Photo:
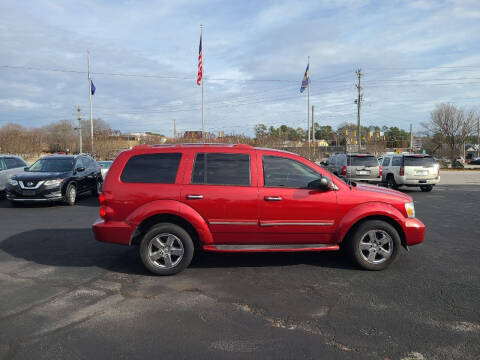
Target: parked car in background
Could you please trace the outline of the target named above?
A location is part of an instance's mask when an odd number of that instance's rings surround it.
[[[0,193],[3,195],[5,191],[8,181],[12,176],[16,174],[24,171],[24,169],[27,165],[25,161],[21,157],[17,156],[9,155],[0,155]]]
[[[90,192],[95,195],[99,194],[103,182],[100,170],[92,156],[83,155],[58,155],[46,156],[40,159],[22,173],[15,175],[9,180],[6,188],[7,194],[7,198],[14,205],[20,202],[31,202],[62,201],[69,205],[74,205],[78,195]]]
[[[422,191],[427,192],[431,191],[435,185],[440,182],[440,166],[431,155],[415,154],[388,154],[384,156],[382,165],[383,169],[382,181],[390,188],[396,188],[400,186],[415,187],[419,187]]]
[[[470,161],[470,165],[480,165],[480,158],[474,158]]]
[[[97,164],[100,166],[101,170],[101,175],[104,180],[107,173],[113,162],[114,161],[97,161]]]
[[[284,151],[256,148],[246,145],[201,144],[194,145],[180,144],[176,145],[142,145],[121,153],[112,164],[100,195],[100,218],[93,225],[93,232],[98,241],[128,245],[138,245],[140,258],[148,270],[156,274],[167,275],[178,273],[190,264],[194,253],[198,249],[216,252],[281,252],[338,250],[342,247],[360,267],[370,270],[382,270],[389,266],[399,254],[400,248],[421,243],[424,239],[425,226],[415,218],[414,204],[410,196],[394,190],[365,184],[347,184],[321,167],[295,154]]]
[[[327,168],[329,171],[347,181],[380,183],[382,174],[382,168],[374,155],[368,154],[336,154],[329,158]]]

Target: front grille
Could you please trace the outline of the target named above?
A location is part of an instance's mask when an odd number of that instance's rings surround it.
[[[38,181],[36,180],[31,180],[27,181],[23,181],[24,188],[25,187],[35,187],[37,185]]]

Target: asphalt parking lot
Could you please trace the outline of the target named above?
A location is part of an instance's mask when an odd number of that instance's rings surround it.
[[[98,201],[94,198],[81,199],[75,207],[60,205],[11,208],[7,200],[0,200],[0,356],[4,359],[86,359],[181,358],[336,359],[480,359],[480,229],[478,225],[480,185],[466,182],[461,185],[440,185],[430,193],[406,190],[415,199],[417,216],[428,226],[425,243],[403,252],[393,266],[382,273],[357,270],[339,253],[267,254],[201,254],[195,257],[193,264],[181,274],[170,277],[155,277],[145,271],[134,248],[96,243],[89,227],[98,215]]]

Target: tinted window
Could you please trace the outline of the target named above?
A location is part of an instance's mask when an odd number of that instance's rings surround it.
[[[17,164],[17,167],[26,167],[27,165],[22,159],[18,158],[15,159],[15,160]]]
[[[80,157],[78,158],[77,159],[76,164],[76,168],[84,167],[85,169],[86,165],[83,160],[84,159]]]
[[[5,163],[8,169],[17,168],[18,166],[15,160],[15,158],[4,158]]]
[[[200,153],[196,155],[192,178],[192,184],[205,184],[228,185],[250,185],[250,156],[246,154],[203,153]]]
[[[137,155],[130,158],[124,168],[121,177],[122,182],[134,183],[175,183],[177,172],[182,154],[180,153],[163,153],[161,154],[149,154]]]
[[[3,159],[0,158],[0,171],[5,170],[7,169],[5,164],[4,163]]]
[[[322,177],[321,175],[309,167],[295,160],[276,156],[263,156],[264,186],[267,187],[276,187],[299,188],[307,188],[309,183]]]
[[[434,159],[432,157],[426,156],[427,157],[421,156],[417,157],[415,156],[405,156],[404,159],[404,165],[407,166],[416,166],[429,167],[433,167],[435,163]]]
[[[43,158],[34,163],[30,168],[29,171],[36,172],[66,172],[72,170],[73,166],[74,158],[53,159],[55,158]]]
[[[392,159],[392,166],[403,166],[403,164],[402,157],[400,156],[394,156]]]
[[[379,166],[378,160],[373,156],[348,156],[347,161],[348,166],[360,166],[371,167],[375,167]]]
[[[390,158],[384,158],[383,162],[383,166],[389,166],[390,162]]]
[[[109,169],[112,163],[113,162],[104,161],[100,161],[102,162],[97,162],[98,165],[103,169]]]

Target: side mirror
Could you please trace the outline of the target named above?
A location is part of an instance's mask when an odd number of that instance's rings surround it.
[[[85,167],[78,167],[77,169],[76,167],[76,172],[81,172],[85,171]]]
[[[29,166],[25,166],[27,167],[24,167],[24,171],[29,171]]]
[[[323,161],[319,163],[323,166],[328,166],[328,162],[325,162]]]
[[[330,179],[326,177],[323,177],[319,179],[313,181],[308,184],[308,188],[313,189],[324,190],[328,190],[333,188],[333,184],[331,180]]]

